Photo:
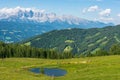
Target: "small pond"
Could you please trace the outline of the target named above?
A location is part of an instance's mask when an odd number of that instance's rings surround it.
[[[31,69],[30,70],[30,71],[38,74],[42,73],[48,76],[55,76],[56,77],[63,76],[68,72],[62,69],[54,68],[41,68],[43,69],[39,68],[33,68]]]

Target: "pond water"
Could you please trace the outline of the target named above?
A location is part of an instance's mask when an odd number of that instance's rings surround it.
[[[54,68],[42,68],[44,69],[37,68],[33,68],[31,69],[30,70],[30,71],[35,73],[40,74],[41,72],[46,75],[49,76],[55,76],[56,77],[63,76],[68,72],[62,69]],[[44,72],[43,73],[43,71],[44,71]]]

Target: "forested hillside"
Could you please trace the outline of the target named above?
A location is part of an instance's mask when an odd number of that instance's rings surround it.
[[[39,48],[52,49],[56,50],[60,52],[71,52],[75,54],[77,53],[80,54],[86,54],[90,53],[93,54],[97,51],[103,49],[101,50],[109,51],[111,46],[114,44],[119,44],[120,42],[120,25],[116,25],[118,26],[109,26],[104,28],[100,28],[84,29],[80,29],[76,28],[72,29],[59,30],[55,30],[47,33],[45,33],[41,35],[39,35],[23,42],[26,45],[28,45]]]

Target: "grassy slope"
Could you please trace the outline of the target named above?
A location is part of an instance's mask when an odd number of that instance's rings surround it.
[[[0,58],[0,80],[116,80],[120,80],[120,56],[106,56],[104,57],[98,57],[84,58],[80,58],[60,60],[55,60],[41,59],[23,58],[12,58],[1,60]],[[40,66],[52,67],[56,67],[64,69],[68,70],[66,71],[69,73],[62,77],[56,77],[53,79],[53,77],[49,77],[41,74],[40,75],[34,74],[33,73],[28,71],[27,69],[31,67],[42,67]],[[87,60],[87,64],[86,62]]]

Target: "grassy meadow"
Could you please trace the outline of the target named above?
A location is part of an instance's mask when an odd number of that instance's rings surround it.
[[[120,80],[120,56],[115,55],[117,56],[113,56],[95,57],[77,58],[69,59],[65,59],[57,60],[47,59],[29,58],[14,58],[0,59],[0,80]],[[35,74],[29,71],[30,67],[31,68],[34,67],[40,67],[55,68],[59,68],[64,69],[68,72],[67,73],[65,76],[59,77],[51,77],[41,74]]]

